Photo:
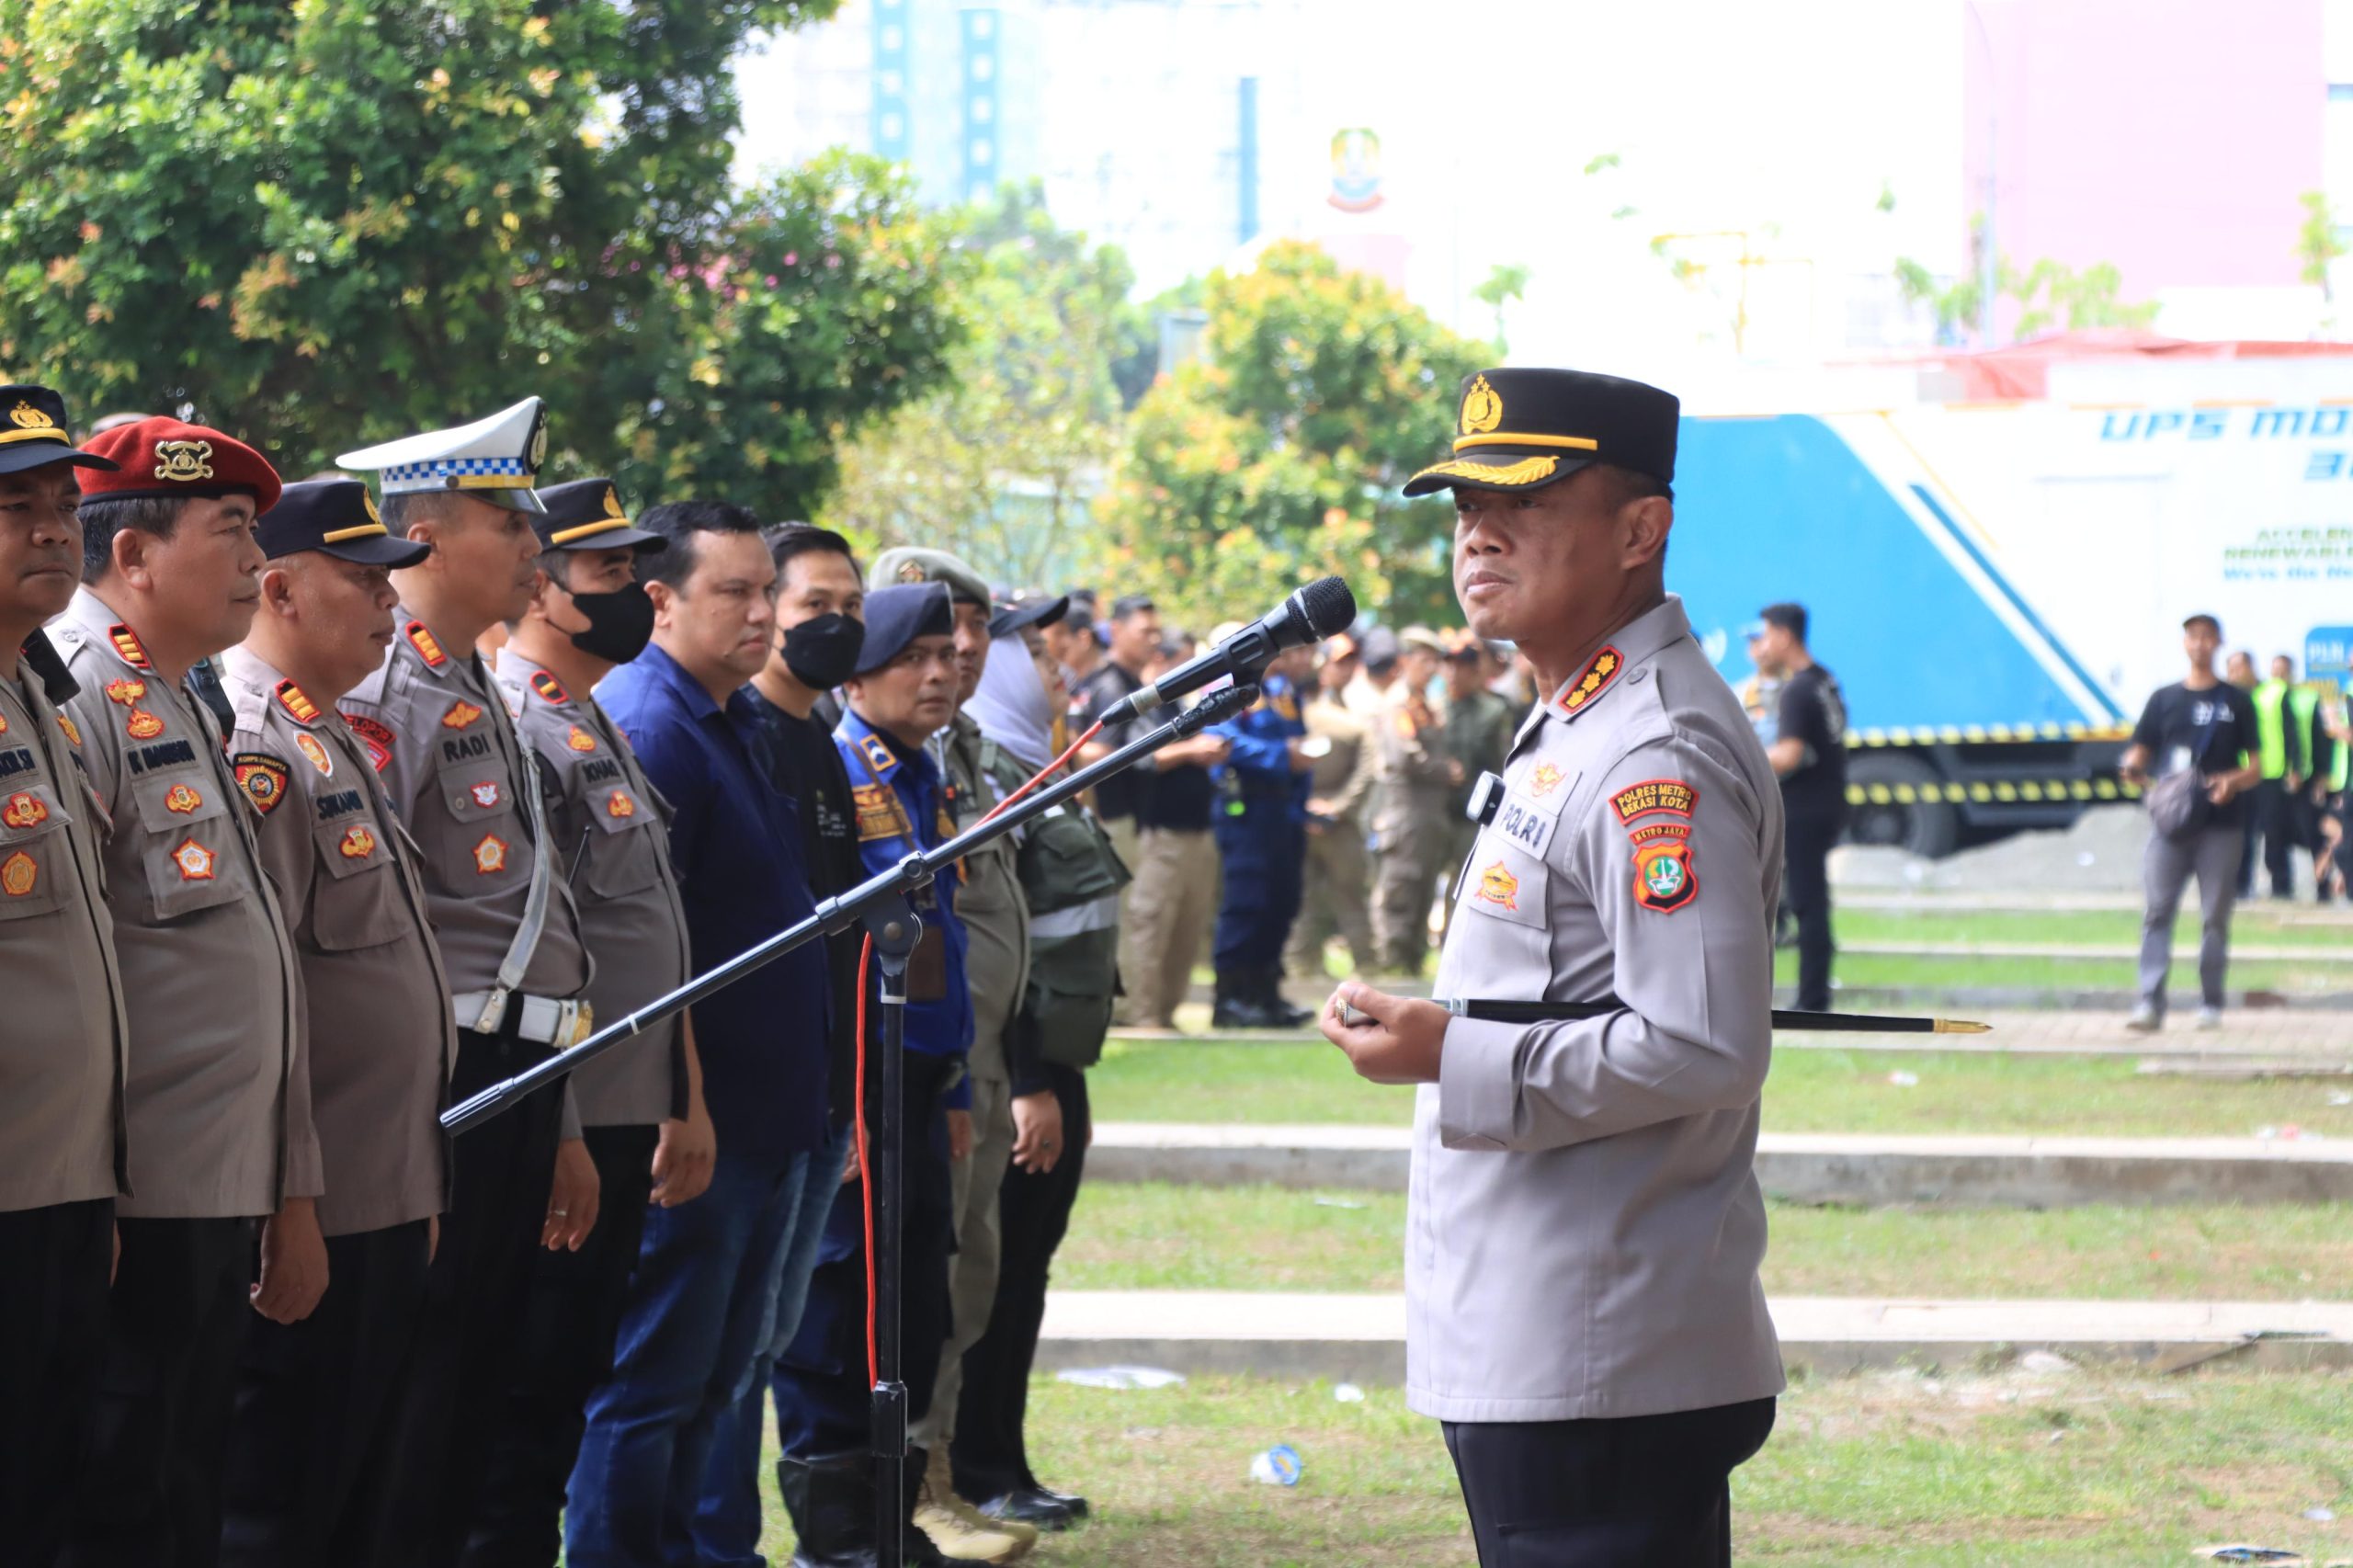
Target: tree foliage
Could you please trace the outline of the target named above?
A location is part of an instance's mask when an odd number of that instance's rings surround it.
[[[2102,327],[2144,328],[2154,323],[2160,307],[2157,301],[2128,303],[2121,298],[2121,274],[2112,263],[2097,263],[2079,270],[2046,256],[2022,270],[2005,256],[1995,263],[1996,299],[2009,299],[2022,307],[2013,333],[2022,340],[2059,328],[2071,331]],[[1909,302],[1927,305],[1936,316],[1938,341],[1951,343],[1981,329],[1983,319],[1984,228],[1982,215],[1972,223],[1972,266],[1968,276],[1946,282],[1912,257],[1897,257],[1893,270],[1900,294]]]
[[[1447,448],[1460,380],[1489,359],[1491,346],[1453,335],[1375,277],[1341,270],[1324,252],[1295,242],[1269,246],[1254,272],[1210,278],[1205,353],[1157,384],[1134,411],[1125,449],[1098,510],[1097,579],[1122,591],[1151,591],[1166,616],[1198,630],[1267,605],[1296,585],[1331,572],[1347,577],[1365,609],[1397,622],[1435,614],[1452,601],[1448,562],[1452,516],[1443,498],[1404,501],[1398,487]]]
[[[917,233],[910,198],[875,165],[837,162],[739,198],[728,186],[738,110],[728,63],[751,31],[829,17],[839,0],[640,0],[630,6],[557,0],[0,0],[0,281],[10,301],[0,356],[16,373],[54,381],[84,409],[180,407],[252,435],[294,472],[350,444],[472,417],[532,391],[551,402],[556,449],[580,468],[625,470],[641,483],[750,485],[744,500],[778,505],[824,484],[824,426],[902,399],[934,376],[952,324],[937,300],[949,257]],[[842,390],[829,401],[801,401],[814,387]]]

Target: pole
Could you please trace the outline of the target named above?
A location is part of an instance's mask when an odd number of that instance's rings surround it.
[[[869,1163],[872,1181],[875,1365],[871,1399],[870,1449],[875,1461],[877,1568],[900,1568],[904,1561],[904,1472],[908,1441],[908,1394],[902,1374],[902,1291],[904,1117],[904,1040],[907,960],[922,933],[921,923],[902,893],[878,905],[865,916],[879,971],[880,1035],[873,1149]]]
[[[1774,1029],[1840,1032],[1969,1034],[1989,1032],[1991,1026],[1974,1021],[1911,1016],[1893,1016],[1776,1009],[1770,1015]],[[1476,1020],[1520,1024],[1586,1019],[1625,1010],[1627,1006],[1613,996],[1591,1002],[1574,1003],[1532,1002],[1484,999],[1449,999],[1439,1002],[1449,1013]]]

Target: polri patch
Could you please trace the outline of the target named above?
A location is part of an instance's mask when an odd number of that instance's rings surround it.
[[[1511,795],[1506,795],[1493,821],[1492,830],[1532,858],[1540,858],[1557,824],[1559,802],[1547,810]]]
[[[375,770],[381,773],[389,764],[396,739],[395,733],[387,725],[374,718],[347,713],[342,714],[345,724],[362,744]]]
[[[1655,912],[1670,914],[1688,906],[1696,896],[1698,883],[1692,866],[1692,846],[1685,839],[1664,839],[1635,849],[1633,884],[1637,904]]]
[[[239,753],[232,757],[233,772],[241,791],[258,813],[266,817],[283,801],[290,771],[289,764],[266,753]]]
[[[1642,781],[1629,786],[1613,795],[1612,807],[1621,824],[1629,824],[1638,817],[1655,812],[1670,813],[1688,820],[1692,814],[1697,800],[1696,790],[1681,780],[1663,778]]]

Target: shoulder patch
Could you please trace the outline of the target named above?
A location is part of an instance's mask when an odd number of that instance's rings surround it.
[[[295,722],[307,727],[317,720],[320,710],[294,680],[288,678],[279,681],[274,689],[276,699],[280,706]]]
[[[126,663],[138,669],[148,670],[153,666],[140,639],[126,624],[116,623],[108,629],[109,639],[119,656]]]
[[[564,704],[570,701],[568,693],[560,681],[549,672],[542,670],[535,673],[530,678],[530,687],[544,700],[557,704]]]
[[[234,754],[231,759],[234,777],[241,791],[258,813],[266,817],[281,803],[286,795],[290,768],[286,762],[269,754],[247,752]]]
[[[871,783],[853,786],[852,791],[858,839],[860,843],[909,835],[909,827],[894,790],[887,784]]]
[[[1636,817],[1654,812],[1665,812],[1688,819],[1692,815],[1697,798],[1697,790],[1681,780],[1662,778],[1637,782],[1615,793],[1610,801],[1620,824],[1631,823]]]
[[[898,757],[880,735],[870,733],[859,738],[858,744],[869,765],[879,777],[885,777],[898,766]]]
[[[1612,646],[1606,646],[1597,653],[1580,675],[1563,687],[1556,700],[1560,711],[1573,717],[1581,712],[1612,684],[1623,668],[1623,656]]]
[[[449,657],[431,632],[420,619],[413,619],[406,624],[404,632],[406,640],[429,667],[438,670],[449,664]]]
[[[395,733],[387,725],[373,718],[346,713],[341,714],[347,726],[361,743],[375,770],[381,773],[389,764],[396,740]]]
[[[1670,914],[1688,905],[1697,895],[1697,880],[1692,866],[1692,847],[1687,838],[1668,837],[1635,846],[1633,856],[1633,890],[1637,904],[1656,913]]]

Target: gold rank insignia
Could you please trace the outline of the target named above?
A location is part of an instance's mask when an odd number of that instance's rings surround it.
[[[286,763],[272,755],[244,752],[232,757],[233,772],[241,791],[259,814],[266,816],[283,801],[290,770]]]
[[[636,815],[636,804],[624,790],[615,789],[608,795],[606,804],[608,815],[615,819],[626,819]]]
[[[549,672],[538,671],[530,678],[531,687],[542,699],[551,703],[562,704],[568,702],[568,693],[560,681]]]
[[[145,670],[153,667],[139,638],[126,624],[117,623],[109,627],[108,637],[119,656],[135,668]]]
[[[215,880],[216,853],[191,838],[188,838],[171,852],[171,858],[184,881],[189,881]]]
[[[449,709],[440,722],[443,728],[462,731],[483,718],[483,710],[460,699]]]
[[[154,738],[165,733],[165,725],[161,718],[150,711],[134,709],[130,715],[126,723],[126,733],[133,739],[143,741]]]
[[[880,735],[870,733],[859,739],[858,744],[869,765],[879,778],[885,776],[898,766],[898,757]]]
[[[1479,374],[1465,395],[1461,408],[1460,422],[1461,435],[1483,435],[1496,429],[1502,422],[1504,409],[1502,401],[1483,374]]]
[[[898,582],[904,585],[920,584],[926,581],[927,576],[925,567],[917,561],[910,560],[902,563],[897,569],[896,575]]]
[[[597,743],[594,736],[579,726],[574,725],[570,728],[567,744],[574,751],[585,754],[597,750]]]
[[[147,690],[147,684],[142,680],[123,677],[109,681],[103,689],[110,701],[128,707],[134,706],[144,698]]]
[[[290,678],[279,681],[275,690],[276,698],[283,709],[298,722],[308,726],[319,717],[319,710],[296,682]]]
[[[212,444],[197,438],[157,442],[154,449],[158,460],[154,472],[154,478],[178,483],[193,483],[214,478],[214,471],[209,460],[212,453]]]
[[[334,763],[321,743],[314,737],[305,733],[295,736],[295,746],[322,776],[331,778],[334,774]]]
[[[1606,646],[1597,653],[1581,675],[1564,687],[1559,699],[1562,710],[1573,717],[1582,711],[1612,683],[1623,666],[1622,655],[1613,647]]]
[[[484,836],[472,850],[472,857],[478,875],[489,875],[504,870],[507,866],[508,846],[506,841],[494,835]]]
[[[202,799],[199,793],[190,786],[184,783],[175,785],[166,794],[164,803],[167,811],[176,814],[191,814],[202,805]]]
[[[347,830],[338,846],[339,854],[344,858],[356,860],[369,858],[374,852],[378,842],[366,826],[355,825]]]
[[[48,819],[50,812],[45,803],[36,796],[20,792],[9,796],[4,806],[0,806],[0,824],[15,829],[27,829],[40,825]]]
[[[62,732],[72,744],[77,748],[82,745],[82,738],[78,726],[69,715],[61,711],[55,717]]]
[[[449,659],[431,632],[421,620],[412,619],[404,629],[404,635],[413,647],[429,667],[438,669],[447,665]]]
[[[1476,896],[1483,901],[1516,911],[1519,881],[1499,858],[1482,872]]]
[[[5,862],[0,862],[0,892],[12,898],[21,898],[29,894],[38,883],[39,867],[28,853],[19,850],[9,856]]]
[[[1529,775],[1528,785],[1529,795],[1540,799],[1548,796],[1563,781],[1565,776],[1559,767],[1550,762],[1539,763]]]

